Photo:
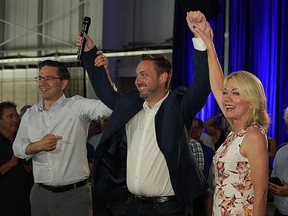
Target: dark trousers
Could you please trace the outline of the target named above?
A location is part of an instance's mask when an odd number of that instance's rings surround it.
[[[96,216],[124,216],[125,214],[125,204],[128,198],[128,191],[126,187],[121,187],[114,190],[104,193],[98,193],[94,192],[93,195],[93,215]]]
[[[126,204],[126,216],[186,216],[187,214],[187,210],[176,201],[172,201],[161,203],[154,204],[138,202],[130,198],[129,198]]]

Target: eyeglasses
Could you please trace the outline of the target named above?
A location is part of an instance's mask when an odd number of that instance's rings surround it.
[[[48,82],[53,80],[56,79],[62,80],[62,79],[58,77],[48,76],[42,77],[44,76],[37,76],[36,78],[35,76],[35,81],[38,82],[42,80],[48,81]]]

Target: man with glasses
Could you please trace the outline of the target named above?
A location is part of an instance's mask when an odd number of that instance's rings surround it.
[[[206,51],[194,50],[194,78],[193,85],[187,89],[183,87],[178,87],[173,91],[169,91],[172,74],[172,66],[169,60],[164,55],[143,55],[136,69],[136,75],[135,84],[138,90],[122,95],[112,89],[104,67],[98,65],[105,60],[105,56],[99,55],[95,58],[97,49],[89,36],[85,34],[86,42],[84,49],[83,63],[87,71],[96,94],[107,106],[113,110],[108,127],[104,131],[98,147],[98,152],[102,151],[104,157],[109,145],[111,136],[125,126],[127,141],[127,186],[131,196],[126,205],[126,216],[149,215],[188,215],[185,206],[191,206],[194,199],[203,193],[207,188],[205,178],[195,162],[189,146],[188,133],[193,118],[205,103],[210,91]],[[105,161],[98,157],[95,161],[94,169],[96,173],[100,166],[106,166]],[[82,44],[82,38],[79,33],[76,42],[77,47]],[[191,23],[191,18],[186,20]]]
[[[18,157],[28,160],[32,157],[34,179],[35,183],[32,189],[30,198],[32,211],[32,215],[42,215],[77,216],[92,215],[91,198],[91,189],[88,183],[89,169],[87,159],[86,140],[90,121],[99,119],[105,116],[109,116],[112,112],[101,101],[97,100],[87,99],[80,96],[75,96],[67,99],[63,91],[67,88],[70,79],[70,75],[68,70],[63,63],[55,61],[47,60],[39,63],[39,75],[35,78],[38,86],[38,91],[42,99],[40,103],[33,106],[23,115],[17,135],[13,145],[14,154]]]

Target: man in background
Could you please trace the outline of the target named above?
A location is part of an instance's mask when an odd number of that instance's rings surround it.
[[[12,148],[12,144],[15,138],[18,129],[19,121],[18,114],[16,110],[16,103],[7,101],[0,103],[0,214],[4,216],[5,215],[15,215],[28,216],[31,214],[29,198],[31,189],[33,182],[30,176],[29,171],[25,169],[23,161],[14,156]]]
[[[279,182],[273,182],[275,183],[270,182],[272,180],[269,180],[269,186],[270,191],[274,194],[274,204],[276,208],[274,216],[284,216],[288,215],[288,165],[287,167],[288,161],[288,143],[283,143],[277,152],[275,156],[273,167],[273,170],[271,176],[273,178],[277,177],[279,180]],[[284,118],[286,126],[286,133],[288,136],[288,106],[285,110],[284,114]]]
[[[198,118],[194,118],[192,124],[191,130],[190,133],[190,137],[195,140],[202,149],[204,157],[203,159],[204,161],[204,165],[203,172],[206,179],[208,179],[210,167],[211,167],[212,162],[214,154],[214,150],[206,145],[205,145],[201,139],[201,138],[203,131],[203,122],[202,120]],[[210,193],[206,191],[205,193],[204,193],[198,198],[194,201],[193,206],[193,215],[196,216],[203,216],[208,215],[207,205],[208,200],[212,198]]]

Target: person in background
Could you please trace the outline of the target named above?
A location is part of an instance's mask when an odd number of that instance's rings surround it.
[[[93,146],[93,147],[95,151],[97,147],[101,138],[102,134],[102,125],[101,120],[92,120],[89,126],[88,133],[87,142]]]
[[[190,135],[190,139],[191,137],[197,143],[198,143],[203,153],[203,164],[204,166],[202,170],[206,179],[208,179],[209,172],[214,154],[214,150],[206,145],[205,145],[201,139],[203,131],[203,122],[202,120],[198,118],[194,118],[192,124]],[[206,200],[210,198],[211,200],[211,194],[207,191],[204,193],[198,198],[194,201],[193,206],[193,215],[197,216],[201,216],[208,215],[208,209],[206,205]],[[197,156],[196,159],[197,161]]]
[[[206,133],[211,136],[214,144],[215,150],[217,150],[221,144],[225,141],[226,137],[226,134],[228,130],[228,125],[224,116],[223,113],[220,113],[216,115],[209,118],[204,121],[204,128]],[[222,122],[218,123],[217,124],[217,120],[219,120]]]
[[[104,67],[98,67],[94,65],[97,49],[89,36],[85,34],[86,42],[82,61],[87,71],[96,94],[104,103],[113,110],[108,126],[104,131],[97,150],[102,151],[102,155],[107,154],[111,136],[124,127],[127,139],[127,184],[130,194],[126,207],[126,216],[149,215],[173,215],[178,216],[187,214],[186,205],[190,206],[195,198],[204,193],[207,188],[207,184],[201,171],[198,167],[189,148],[188,132],[191,127],[192,120],[204,105],[210,92],[206,52],[194,50],[194,77],[193,86],[188,88],[178,87],[173,91],[169,91],[172,74],[172,66],[169,60],[164,55],[143,55],[136,69],[136,75],[135,84],[138,90],[122,95],[111,87]],[[79,33],[76,40],[76,46],[81,46],[82,38]],[[105,60],[105,56],[97,56],[98,60]]]
[[[274,195],[274,205],[276,208],[274,216],[284,216],[288,215],[288,165],[287,167],[288,161],[288,143],[283,143],[280,147],[275,156],[273,167],[273,170],[271,176],[273,178],[277,177],[279,179],[278,183],[272,181],[270,182],[269,180],[269,189]],[[286,133],[288,136],[288,107],[287,107],[284,112],[284,118],[286,126]]]
[[[126,184],[126,167],[127,141],[125,135],[125,130],[124,128],[113,135],[110,140],[109,147],[107,150],[107,154],[103,156],[101,154],[101,149],[96,148],[95,155],[94,167],[93,180],[93,194],[94,198],[93,207],[93,212],[95,216],[125,216],[125,204],[128,198],[128,192]]]
[[[212,137],[205,132],[203,132],[200,138],[200,139],[203,143],[205,145],[210,148],[214,151],[215,151],[215,148]]]
[[[276,139],[272,137],[268,137],[268,154],[269,158],[273,158],[276,154],[278,146],[277,144],[277,140]]]
[[[33,106],[29,105],[24,105],[20,110],[19,118],[21,122],[21,119],[24,114],[27,110],[28,109]]]
[[[13,141],[14,141],[19,124],[19,117],[16,108],[16,103],[7,101],[0,103],[0,214],[4,216],[5,215],[13,215],[30,216],[31,214],[29,198],[31,189],[33,182],[30,177],[23,164],[23,160],[21,160],[14,156],[12,146]]]
[[[94,169],[93,180],[93,214],[96,216],[125,216],[125,204],[127,201],[129,193],[127,189],[126,182],[127,141],[125,133],[125,128],[121,129],[111,137],[109,145],[107,152],[103,157],[101,154],[101,149],[96,148],[95,153]],[[107,58],[102,58],[103,51],[97,51],[98,56],[95,58],[94,63],[98,66],[104,66],[110,84],[116,92],[118,90],[110,77],[108,66],[109,62]],[[102,134],[108,126],[109,121],[109,117],[101,118],[101,126]]]
[[[192,124],[190,136],[192,138],[195,140],[199,143],[202,149],[204,158],[204,164],[203,173],[207,180],[209,173],[209,172],[214,154],[215,151],[211,148],[204,144],[204,143],[201,139],[203,132],[203,122],[202,120],[198,118],[194,118]]]
[[[32,185],[31,187],[33,186],[34,180],[33,174],[32,159],[28,159],[30,160],[21,160],[24,167],[27,173],[29,173],[30,181]],[[24,105],[20,110],[19,118],[19,122],[21,122],[21,120],[26,111],[31,107],[33,106],[29,105]]]
[[[196,21],[193,30],[197,34],[203,39],[207,48],[210,80],[211,88],[215,98],[230,126],[231,130],[225,141],[214,154],[213,163],[215,170],[215,183],[213,205],[213,215],[245,215],[262,216],[266,214],[268,182],[268,173],[269,169],[268,164],[267,135],[266,135],[270,120],[266,108],[266,98],[263,87],[259,79],[254,75],[245,71],[240,71],[232,73],[224,79],[224,76],[214,47],[212,29],[203,14],[202,18]],[[200,25],[204,23],[207,25]]]
[[[32,165],[32,159],[28,159],[30,160],[22,160],[23,162],[23,164],[27,172],[30,173],[31,182],[34,182],[33,176]],[[27,110],[28,109],[33,106],[30,105],[25,105],[20,109],[19,120],[21,122],[22,117]]]
[[[90,183],[93,184],[93,166],[94,160],[95,150],[93,146],[94,145],[89,144],[91,143],[86,142],[87,156],[88,164],[90,173],[89,178]]]
[[[92,121],[89,128],[88,137],[88,142],[92,144],[95,150],[96,150],[100,140],[103,133],[103,132],[107,126],[109,119],[109,117],[105,117],[100,120],[96,121]]]
[[[195,140],[192,135],[193,131],[193,125],[191,128],[189,144],[190,144],[191,150],[194,156],[199,167],[203,172],[204,169],[204,156],[202,148],[200,142]]]
[[[276,139],[272,137],[268,137],[268,153],[269,161],[268,159],[269,163],[269,177],[271,173],[272,172],[274,159],[275,156],[278,148],[277,141]]]
[[[89,171],[86,145],[88,129],[90,122],[111,114],[111,110],[106,107],[101,101],[84,98],[80,96],[75,96],[67,99],[64,92],[68,85],[70,78],[70,74],[66,66],[62,62],[48,60],[39,63],[39,74],[35,79],[38,85],[38,91],[42,99],[40,103],[36,104],[26,111],[21,120],[20,126],[13,144],[14,156],[28,160],[32,157],[34,179],[35,183],[32,189],[30,198],[31,204],[32,216],[44,215],[75,216],[83,216],[92,215],[91,190],[90,184],[88,184]]]

